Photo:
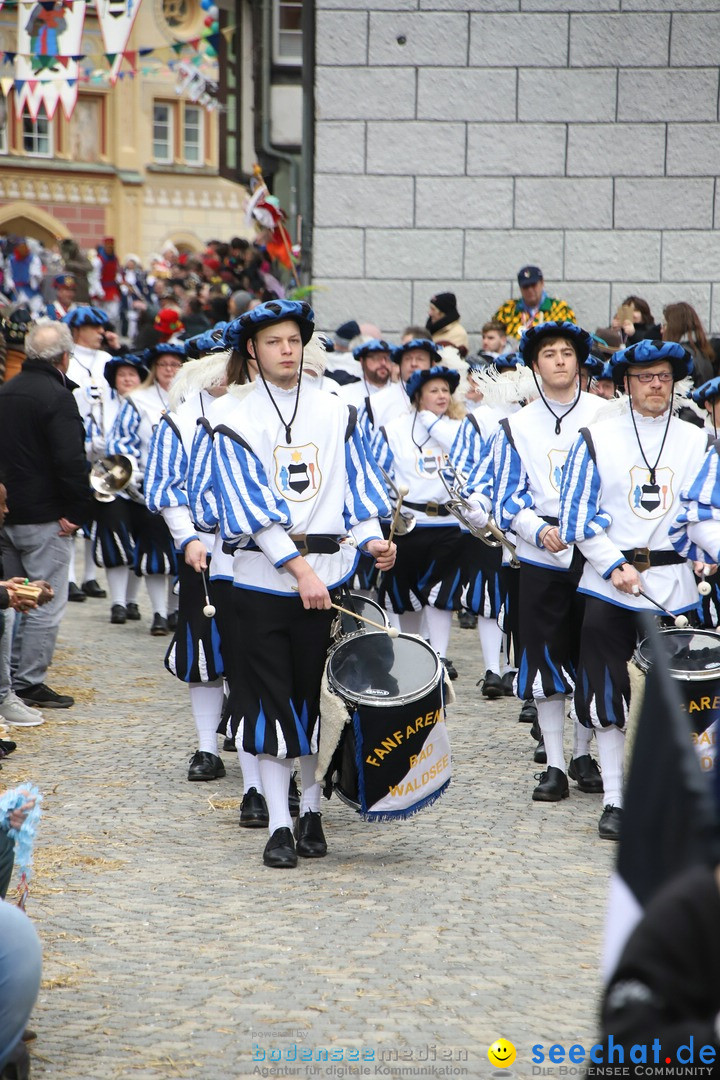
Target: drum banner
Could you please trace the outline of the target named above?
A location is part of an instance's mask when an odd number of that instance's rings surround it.
[[[451,756],[440,685],[437,694],[416,703],[424,711],[417,716],[410,705],[376,709],[358,705],[353,714],[359,800],[362,815],[368,821],[377,821],[407,818],[432,803],[443,794],[451,779]]]

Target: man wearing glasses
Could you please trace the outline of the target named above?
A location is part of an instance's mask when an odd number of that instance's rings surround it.
[[[675,615],[693,611],[699,601],[691,563],[674,551],[668,534],[680,510],[680,493],[699,472],[708,444],[708,433],[673,416],[673,385],[692,371],[692,358],[681,345],[671,342],[644,340],[615,354],[610,362],[615,383],[625,387],[624,410],[581,430],[567,460],[561,488],[560,533],[564,542],[576,544],[586,559],[578,590],[586,595],[574,705],[584,726],[595,727],[604,788],[604,809],[599,825],[600,838],[619,840],[622,815],[622,765],[630,689],[627,665],[637,644],[640,611],[657,615],[659,610],[642,596],[643,591]]]

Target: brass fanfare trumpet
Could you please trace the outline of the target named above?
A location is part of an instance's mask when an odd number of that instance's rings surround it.
[[[450,497],[446,505],[448,510],[476,537],[488,546],[494,548],[504,546],[511,555],[511,565],[515,567],[519,566],[515,545],[510,542],[491,516],[486,525],[480,529],[468,520],[467,515],[473,511],[473,506],[462,494],[462,489],[466,486],[467,481],[460,471],[451,463],[446,455],[445,459],[446,464],[440,471],[440,477]],[[450,474],[451,478],[449,482],[446,473]]]
[[[118,492],[123,490],[130,484],[133,474],[133,463],[127,456],[120,454],[112,454],[99,459],[92,465],[89,478],[90,485],[95,499],[102,502],[110,502],[114,500]]]

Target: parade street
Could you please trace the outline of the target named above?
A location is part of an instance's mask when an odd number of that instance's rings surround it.
[[[475,683],[483,674],[476,632],[453,627],[450,654],[458,668],[457,703],[447,712],[455,777],[442,800],[405,823],[366,824],[335,797],[322,808],[330,854],[286,872],[265,868],[261,859],[266,832],[238,828],[241,787],[237,756],[223,754],[228,776],[213,783],[189,783],[185,776],[195,737],[186,690],[161,665],[169,639],[150,638],[147,601],[142,622],[110,627],[107,602],[93,600],[68,607],[48,682],[76,697],[74,709],[46,711],[44,727],[12,730],[19,749],[3,763],[3,788],[29,779],[45,794],[27,910],[44,944],[43,985],[31,1020],[33,1077],[84,1080],[194,1078],[221,1080],[259,1076],[527,1076],[540,1074],[531,1057],[534,1044],[590,1047],[595,1041],[600,952],[609,872],[617,847],[597,837],[602,796],[580,794],[572,782],[569,799],[557,804],[531,803],[535,772],[529,726],[518,723],[519,701],[484,702]],[[518,1058],[510,1069],[493,1070],[487,1047],[500,1037],[514,1043]]]

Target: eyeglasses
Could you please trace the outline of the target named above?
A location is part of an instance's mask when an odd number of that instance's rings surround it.
[[[177,370],[181,368],[182,364],[179,362],[159,362],[155,365],[157,369],[173,370]]]
[[[640,383],[648,384],[657,379],[662,383],[667,383],[673,381],[674,377],[672,372],[663,371],[665,372],[648,373],[650,372],[634,373],[628,373],[628,377],[636,378]]]

